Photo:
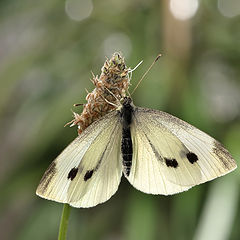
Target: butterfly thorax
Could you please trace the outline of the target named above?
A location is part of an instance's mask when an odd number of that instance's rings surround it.
[[[132,116],[134,108],[133,104],[132,103],[132,99],[129,97],[124,97],[121,109],[120,110],[121,117],[123,126],[123,128],[128,128],[130,125],[132,121]]]

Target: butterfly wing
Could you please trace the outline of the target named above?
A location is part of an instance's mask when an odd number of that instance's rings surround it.
[[[142,191],[147,193],[168,195],[188,190],[195,185],[205,182],[226,174],[236,168],[236,164],[229,152],[218,142],[208,135],[189,124],[171,115],[164,112],[149,109],[139,108],[135,108],[133,116],[133,121],[131,127],[131,133],[133,144],[133,154],[132,167],[128,179],[133,186]]]
[[[116,112],[113,112],[92,124],[79,136],[54,160],[45,173],[37,189],[36,193],[41,197],[63,203],[68,203],[75,207],[91,207],[108,200],[117,190],[122,174],[122,165],[120,157],[121,124],[118,116]]]

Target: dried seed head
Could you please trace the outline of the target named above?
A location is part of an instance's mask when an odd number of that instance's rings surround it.
[[[118,100],[126,96],[126,92],[128,89],[130,82],[128,73],[129,69],[125,66],[124,58],[118,53],[114,53],[110,60],[106,60],[101,70],[102,71],[100,77],[93,75],[92,81],[95,86],[95,88],[92,92],[87,94],[86,98],[87,102],[84,106],[83,110],[81,114],[74,113],[74,119],[66,125],[74,126],[77,125],[79,134],[85,129],[92,123],[101,117],[113,110],[116,109],[116,105],[118,104]]]

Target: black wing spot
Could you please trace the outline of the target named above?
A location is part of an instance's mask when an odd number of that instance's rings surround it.
[[[191,164],[196,163],[194,162],[198,161],[198,159],[197,155],[191,152],[187,153],[186,156],[187,158]]]
[[[178,161],[177,163],[176,159],[172,159],[164,158],[165,160],[166,165],[169,167],[177,168],[178,166]]]
[[[89,170],[89,172],[88,170],[84,176],[84,181],[86,181],[92,177],[94,170]]]
[[[71,181],[75,178],[78,171],[78,168],[72,168],[69,173],[67,178],[70,179],[71,179]]]

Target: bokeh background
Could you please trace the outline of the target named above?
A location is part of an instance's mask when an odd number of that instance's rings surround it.
[[[12,239],[23,240],[57,239],[58,226],[63,205],[36,197],[35,191],[40,179],[47,167],[63,148],[77,136],[76,128],[63,127],[65,123],[72,119],[71,109],[81,112],[81,108],[75,110],[73,103],[85,103],[86,89],[92,91],[91,71],[98,75],[106,56],[110,57],[116,51],[120,51],[125,57],[127,66],[134,68],[142,59],[143,63],[133,74],[131,91],[158,53],[163,53],[162,57],[139,86],[133,97],[136,105],[164,110],[189,122],[213,136],[223,143],[239,163],[240,156],[240,2],[236,0],[180,0],[150,0],[116,1],[110,0],[94,1],[90,0],[38,1],[24,0],[20,1],[0,1],[0,8],[0,173],[0,239],[8,240]],[[168,197],[147,195],[136,190],[123,178],[118,191],[109,201],[90,209],[72,209],[69,224],[68,239],[140,240],[153,239],[192,239],[196,240],[215,239],[222,240],[240,238],[239,169],[230,174],[177,195]]]

